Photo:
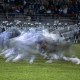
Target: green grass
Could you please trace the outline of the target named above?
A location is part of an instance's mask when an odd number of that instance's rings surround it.
[[[70,62],[61,61],[57,61],[50,64],[49,63],[45,63],[45,60],[39,59],[37,60],[32,64],[31,65],[29,64],[25,61],[18,62],[14,63],[8,62],[10,63],[6,63],[4,59],[1,57],[0,58],[0,80],[80,80],[80,65],[77,65]],[[79,52],[80,48],[80,45],[78,44],[76,45],[74,45],[73,48],[74,53],[76,53],[76,57],[77,55],[80,59],[80,50]]]

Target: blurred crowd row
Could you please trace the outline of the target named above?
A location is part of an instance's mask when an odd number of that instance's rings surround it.
[[[14,15],[19,14],[31,16],[31,18],[33,18],[32,15],[44,15],[45,17],[45,14],[51,16],[52,16],[52,18],[61,16],[64,17],[71,17],[76,18],[76,17],[78,14],[80,10],[80,1],[76,0],[1,0],[2,2],[0,4],[0,13],[4,13],[4,14],[6,17],[11,16],[16,16]]]

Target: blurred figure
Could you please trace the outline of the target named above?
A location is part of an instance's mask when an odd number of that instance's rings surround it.
[[[5,30],[4,26],[2,29],[2,32],[6,31]]]

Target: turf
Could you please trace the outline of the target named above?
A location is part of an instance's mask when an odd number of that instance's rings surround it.
[[[5,61],[1,56],[0,59],[0,80],[80,80],[80,65],[77,65],[70,62],[60,61],[56,61],[50,64],[49,63],[45,63],[45,60],[39,59],[36,60],[33,64],[29,64],[25,61],[18,62],[14,63],[8,62],[7,64]],[[80,50],[79,52],[80,48],[80,44],[75,44],[77,45],[73,45],[73,50],[75,54],[76,52],[76,57],[77,55],[80,59]]]

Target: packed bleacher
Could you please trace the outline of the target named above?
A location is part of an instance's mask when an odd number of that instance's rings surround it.
[[[38,18],[42,18],[39,16],[44,16],[47,17],[48,17],[48,16],[52,18],[57,17],[68,17],[72,19],[76,19],[80,11],[80,1],[76,0],[0,0],[0,14],[4,15],[7,20],[9,17],[13,17],[18,15],[18,17],[20,13],[20,17],[22,15],[24,15],[24,17],[26,16],[30,16],[32,20],[33,19],[36,19],[36,16],[38,16],[40,17]]]

